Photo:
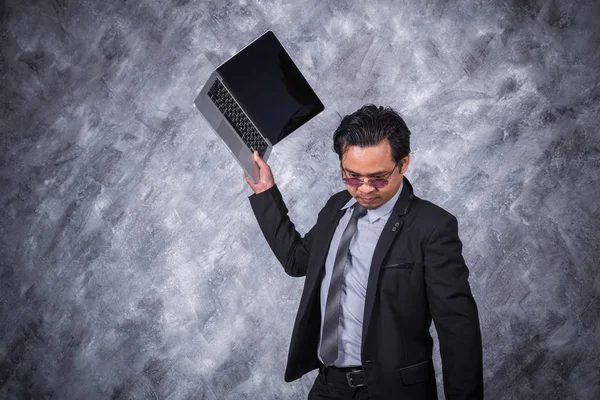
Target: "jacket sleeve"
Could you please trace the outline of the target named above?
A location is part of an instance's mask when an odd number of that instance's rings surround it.
[[[482,345],[478,312],[468,281],[469,272],[462,256],[462,244],[458,235],[458,226],[456,218],[450,214],[446,214],[434,229],[425,247],[424,261],[425,265],[425,279],[427,290],[427,297],[439,340],[444,382],[445,399],[483,399]]]
[[[271,188],[258,194],[254,194],[249,197],[251,207],[256,217],[261,230],[266,240],[287,274],[294,277],[306,276],[307,267],[316,224],[303,238],[297,231],[294,225],[287,214],[288,210],[276,185]]]

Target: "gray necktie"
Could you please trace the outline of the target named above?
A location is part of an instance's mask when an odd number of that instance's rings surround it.
[[[344,266],[347,259],[351,240],[356,230],[358,217],[359,218],[366,214],[367,210],[359,204],[355,203],[352,216],[343,234],[337,251],[328,293],[325,314],[320,354],[325,366],[328,366],[334,363],[338,357],[338,330],[340,311],[340,300],[344,270]]]

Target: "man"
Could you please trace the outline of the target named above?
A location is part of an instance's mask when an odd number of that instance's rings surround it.
[[[429,332],[432,316],[438,333],[446,399],[483,399],[482,347],[477,308],[468,283],[468,270],[463,259],[456,218],[436,205],[415,196],[411,184],[404,176],[410,161],[409,131],[402,119],[393,109],[367,105],[343,118],[334,135],[334,149],[340,158],[342,177],[348,189],[332,196],[320,212],[314,227],[303,237],[295,230],[269,167],[255,152],[255,159],[260,169],[260,181],[254,184],[247,175],[246,180],[255,193],[249,199],[261,229],[275,255],[289,275],[306,277],[291,340],[285,379],[288,383],[319,367],[319,373],[309,394],[309,399],[437,399],[437,394],[432,359],[432,339]]]

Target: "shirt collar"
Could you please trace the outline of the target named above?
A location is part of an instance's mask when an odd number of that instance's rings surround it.
[[[403,181],[399,188],[394,196],[389,200],[385,203],[378,207],[374,209],[367,209],[367,213],[369,220],[371,224],[375,222],[382,217],[390,214],[402,191],[403,187]],[[356,199],[352,197],[341,209],[342,210],[347,209],[357,203]]]

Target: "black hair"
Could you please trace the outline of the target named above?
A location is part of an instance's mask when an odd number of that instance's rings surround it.
[[[382,142],[384,139],[388,139],[391,147],[393,160],[397,163],[410,153],[410,132],[401,116],[391,107],[376,106],[372,104],[366,104],[353,113],[345,116],[336,130],[334,134],[334,142],[333,146],[334,150],[338,155],[341,161],[343,155],[349,146],[357,146],[362,147],[375,146]]]

